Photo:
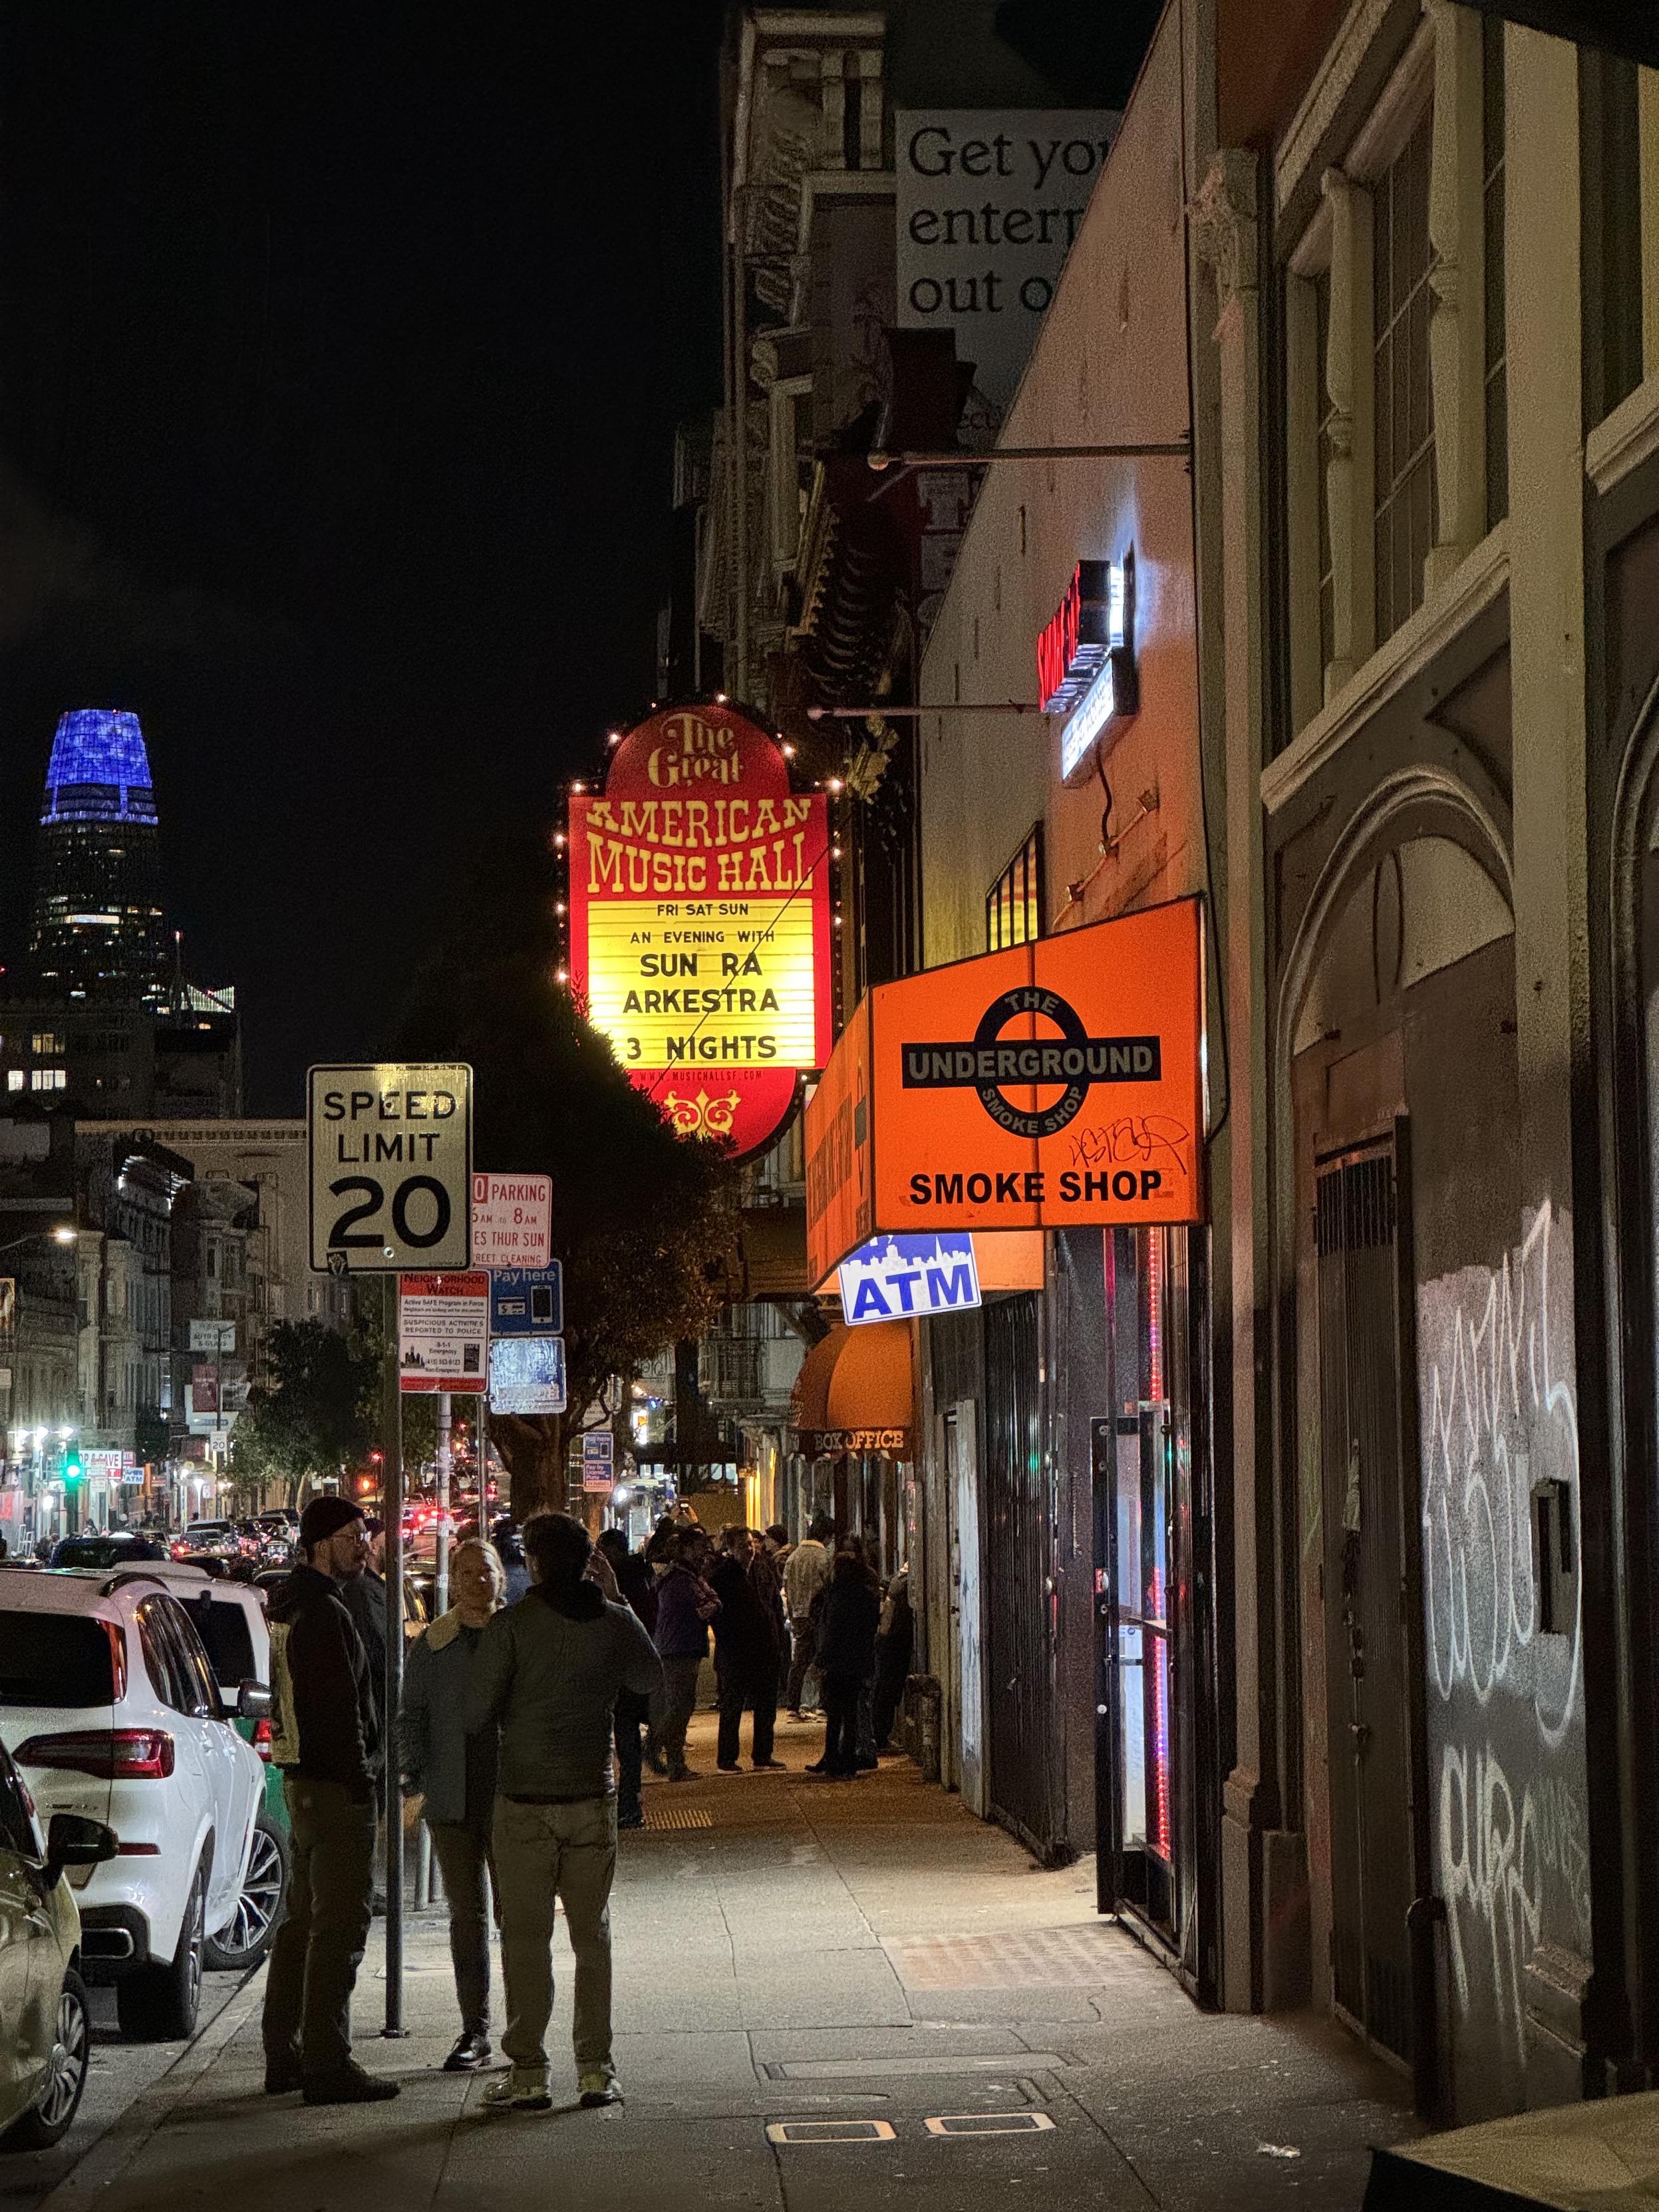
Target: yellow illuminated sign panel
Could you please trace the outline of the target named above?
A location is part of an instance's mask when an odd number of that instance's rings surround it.
[[[596,902],[588,911],[587,963],[588,1018],[608,1037],[624,1066],[662,1069],[681,1065],[811,1066],[814,1062],[816,1020],[814,915],[809,898],[789,900]]]

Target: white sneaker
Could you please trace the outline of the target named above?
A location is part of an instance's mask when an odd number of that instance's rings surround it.
[[[484,2092],[480,2102],[482,2108],[492,2112],[540,2112],[551,2110],[552,2100],[546,2082],[511,2073],[492,2083]]]

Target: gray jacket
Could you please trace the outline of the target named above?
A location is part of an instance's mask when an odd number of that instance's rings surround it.
[[[398,1729],[399,1773],[424,1796],[423,1815],[429,1824],[459,1824],[466,1816],[468,1732],[465,1724],[468,1680],[474,1653],[465,1635],[459,1609],[450,1609],[432,1624],[410,1650],[406,1661]]]
[[[468,1684],[465,1725],[469,1733],[495,1718],[501,1726],[498,1785],[501,1794],[531,1802],[606,1796],[612,1790],[612,1711],[620,1690],[649,1693],[661,1685],[661,1665],[649,1637],[630,1607],[607,1603],[593,1584],[584,1582],[563,1611],[537,1588],[491,1619],[477,1648]]]

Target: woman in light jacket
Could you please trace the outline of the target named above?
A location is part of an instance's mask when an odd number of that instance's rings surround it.
[[[489,2059],[489,1934],[486,1875],[494,1887],[490,1840],[496,1782],[497,1730],[493,1723],[469,1737],[462,1725],[471,1654],[488,1620],[502,1603],[507,1577],[495,1547],[475,1538],[459,1545],[451,1559],[450,1585],[454,1604],[427,1629],[408,1655],[398,1731],[404,1791],[420,1795],[447,1899],[453,1966],[462,2025],[460,2036],[443,2065],[449,2072],[475,2072]]]

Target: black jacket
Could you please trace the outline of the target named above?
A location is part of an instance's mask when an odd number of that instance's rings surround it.
[[[380,1727],[364,1643],[333,1579],[301,1563],[271,1595],[267,1607],[271,1644],[273,1763],[305,1778],[337,1782],[360,1800],[371,1796],[371,1770],[381,1750]]]
[[[386,1668],[388,1627],[387,1589],[383,1577],[367,1569],[362,1574],[337,1584],[337,1589],[362,1639],[368,1662],[370,1694],[376,1718],[376,1734],[380,1747],[369,1763],[377,1778],[384,1771],[384,1747],[390,1736],[386,1717]]]
[[[825,1591],[817,1634],[817,1660],[822,1673],[868,1680],[873,1675],[881,1601],[874,1586],[854,1576],[830,1584]]]
[[[778,1633],[771,1613],[746,1565],[727,1553],[718,1555],[708,1578],[721,1604],[714,1623],[717,1651],[723,1663],[763,1669],[777,1666],[779,1656]]]

